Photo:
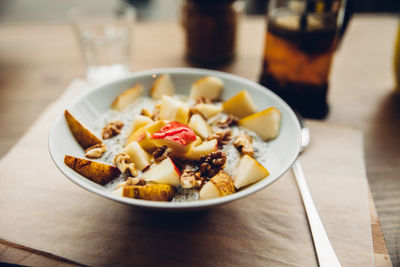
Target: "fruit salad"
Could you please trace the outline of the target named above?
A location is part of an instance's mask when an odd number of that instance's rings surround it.
[[[84,151],[84,159],[67,154],[64,159],[65,164],[84,177],[102,186],[117,196],[154,201],[170,201],[175,202],[204,200],[226,196],[246,188],[269,176],[267,168],[268,160],[263,155],[268,146],[268,142],[278,136],[280,127],[281,114],[277,108],[271,107],[259,111],[254,103],[250,94],[244,90],[225,101],[221,100],[222,91],[230,88],[224,88],[224,81],[217,77],[209,76],[193,81],[189,95],[175,95],[175,86],[171,77],[167,74],[157,76],[146,96],[143,84],[137,84],[118,95],[111,104],[109,110],[101,117],[97,128],[89,129],[74,117],[69,110],[65,110],[65,119],[73,136]]]

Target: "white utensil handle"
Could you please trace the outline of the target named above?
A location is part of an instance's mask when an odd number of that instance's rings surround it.
[[[308,188],[305,178],[303,170],[300,163],[298,159],[297,159],[292,166],[292,170],[296,179],[302,198],[308,219],[309,224],[312,234],[314,245],[316,251],[319,264],[322,267],[337,267],[341,265],[337,257],[329,240],[323,225],[313,201]]]

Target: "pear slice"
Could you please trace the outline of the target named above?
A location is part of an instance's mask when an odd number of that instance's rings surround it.
[[[83,149],[86,149],[94,145],[103,143],[102,142],[99,138],[98,138],[82,125],[79,121],[74,118],[68,110],[65,110],[64,114],[67,123],[71,132],[75,139]]]
[[[279,110],[275,107],[271,107],[264,110],[246,117],[239,120],[239,125],[240,125],[253,131],[256,133],[265,141],[278,137],[280,126],[281,114]]]
[[[211,139],[213,140],[205,141],[197,146],[195,146],[188,151],[183,157],[183,159],[192,160],[197,161],[195,160],[200,160],[201,156],[207,155],[213,152],[218,150],[218,141],[215,139]]]
[[[180,174],[179,170],[173,162],[169,157],[167,157],[159,163],[153,163],[148,170],[146,170],[143,174],[143,178],[147,181],[156,182],[154,183],[161,184],[168,184],[176,187],[180,185]]]
[[[136,114],[133,119],[131,128],[129,132],[130,132],[129,136],[136,132],[139,128],[143,127],[153,122],[153,120],[146,116],[141,115],[137,114]]]
[[[206,76],[196,81],[192,84],[190,93],[189,98],[194,99],[196,99],[200,97],[205,97],[211,100],[218,100],[220,97],[224,84],[222,80],[220,78],[212,76]]]
[[[202,116],[198,114],[193,114],[190,119],[188,126],[193,129],[196,134],[198,135],[204,140],[210,135],[212,134],[211,128],[209,126]]]
[[[157,147],[157,145],[151,137],[151,135],[161,129],[167,122],[164,120],[159,120],[150,123],[142,127],[137,129],[134,133],[130,135],[126,144],[127,145],[132,142],[134,141],[138,142],[140,146],[144,149],[149,152],[153,152]]]
[[[151,155],[146,152],[139,144],[138,142],[134,141],[130,143],[123,149],[124,153],[128,154],[130,158],[130,161],[134,163],[136,168],[142,170],[150,164]]]
[[[156,79],[152,86],[150,90],[150,94],[153,99],[161,99],[161,97],[165,95],[170,96],[174,95],[175,93],[174,85],[169,74],[163,74]]]
[[[244,155],[241,159],[238,166],[236,175],[234,177],[234,184],[237,189],[254,183],[268,176],[269,174],[268,170],[253,158],[247,155]]]
[[[106,184],[115,178],[120,175],[119,169],[113,166],[93,161],[74,157],[73,156],[65,155],[64,159],[64,163],[69,167],[86,178],[87,178],[101,185],[105,185]]]
[[[200,103],[194,106],[195,110],[196,110],[202,114],[206,119],[208,119],[222,112],[223,109],[222,106],[213,104],[204,103]]]
[[[114,100],[111,105],[111,108],[118,111],[122,111],[135,100],[143,94],[143,85],[139,84],[136,84],[135,86],[120,93]]]
[[[257,109],[249,93],[245,90],[243,90],[234,96],[223,103],[223,107],[224,111],[233,115],[237,117],[242,118],[252,114],[256,112],[258,110]]]
[[[179,122],[183,124],[187,124],[189,117],[189,105],[186,103],[177,99],[173,98],[169,96],[163,96],[161,100],[159,116],[161,120],[166,120],[175,121]]]
[[[144,185],[140,185],[126,186],[120,187],[112,192],[113,194],[125,197],[155,201],[168,201],[172,199],[175,193],[175,190],[173,186],[166,184],[148,184]]]
[[[232,194],[236,191],[234,186],[233,179],[226,172],[221,170],[218,174],[211,178],[202,188],[199,193],[200,197],[200,200],[210,199],[228,195]]]

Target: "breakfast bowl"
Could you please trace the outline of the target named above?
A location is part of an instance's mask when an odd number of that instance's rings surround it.
[[[57,117],[50,130],[48,140],[51,157],[61,172],[74,183],[93,193],[121,203],[154,210],[173,211],[190,211],[206,209],[231,202],[250,195],[272,184],[288,170],[299,154],[301,142],[301,130],[299,122],[293,110],[280,98],[268,89],[242,77],[218,71],[190,68],[164,68],[137,72],[125,77],[102,85],[87,91],[66,107],[64,112]],[[253,136],[248,140],[255,140],[254,150],[251,157],[241,150],[234,152],[239,162],[246,160],[255,164],[247,166],[246,175],[259,167],[265,174],[266,178],[255,180],[250,177],[244,177],[250,182],[244,183],[242,179],[237,178],[239,170],[238,164],[232,165],[229,152],[226,156],[227,161],[223,168],[230,163],[231,168],[226,172],[221,169],[219,174],[232,175],[233,192],[210,197],[210,192],[219,191],[212,188],[195,200],[176,196],[170,201],[157,197],[150,200],[133,189],[141,185],[140,181],[149,181],[149,185],[159,184],[164,177],[154,180],[167,169],[155,168],[162,164],[154,162],[156,156],[141,167],[140,161],[132,165],[123,164],[117,159],[118,149],[113,149],[114,144],[124,150],[131,139],[143,151],[152,148],[141,142],[136,142],[138,134],[131,134],[133,125],[124,126],[127,130],[116,137],[112,135],[107,136],[104,125],[108,126],[109,133],[119,134],[118,125],[108,122],[112,116],[130,120],[134,114],[140,113],[145,125],[149,110],[144,108],[150,95],[155,99],[151,100],[161,108],[161,116],[171,116],[170,107],[177,101],[187,101],[191,106],[208,102],[217,109],[222,110],[221,114],[211,116],[207,110],[206,116],[194,108],[190,108],[188,118],[177,117],[172,120],[187,122],[181,124],[163,119],[157,133],[154,132],[150,143],[157,151],[161,146],[175,153],[170,155],[186,155],[196,157],[191,151],[197,141],[203,144],[214,142],[221,148],[220,144],[202,131],[208,127],[198,128],[198,122],[207,121],[210,125],[218,119],[228,121],[231,116],[225,114],[227,110],[242,118],[236,121],[240,126],[231,126],[238,128],[249,125],[251,130],[255,130],[258,134],[248,131]],[[190,148],[181,150],[181,146],[169,148],[169,145],[176,136],[168,140],[155,139],[165,127],[169,127],[172,123],[178,124],[186,131],[196,133]],[[103,147],[95,143],[89,144],[90,138],[82,139],[82,133],[76,133],[76,127],[92,133],[92,137],[107,148],[107,152],[101,151],[100,155],[94,156]],[[269,119],[257,115],[273,114],[272,124],[277,125],[276,135],[269,136],[271,131],[265,124]],[[127,186],[125,181],[129,175],[140,177],[139,184]],[[209,182],[215,177],[201,178],[201,191],[208,183],[211,188],[214,183]],[[161,163],[168,159],[179,173],[179,169],[173,163],[175,157],[168,155],[167,159],[163,158]],[[202,92],[213,95],[213,102],[202,96]],[[171,94],[172,89],[179,98],[173,98],[162,94]],[[207,158],[203,155],[195,158],[195,162]],[[108,174],[113,179],[103,180],[104,173]],[[204,89],[193,92],[193,87]],[[123,109],[129,109],[131,113],[124,113]],[[224,129],[230,126],[217,124]],[[121,174],[130,169],[127,176]],[[167,77],[168,82],[160,81]],[[139,104],[138,97],[144,100]],[[262,163],[262,167],[253,157]],[[180,173],[174,181],[179,180]],[[139,170],[131,170],[136,166]],[[139,178],[134,178],[136,184]],[[274,119],[279,115],[279,120]]]

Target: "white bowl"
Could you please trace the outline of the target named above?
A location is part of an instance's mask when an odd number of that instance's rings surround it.
[[[134,199],[116,196],[99,185],[85,178],[64,164],[64,156],[69,155],[84,158],[83,151],[70,132],[62,112],[52,125],[49,134],[49,150],[54,162],[64,175],[78,185],[94,193],[115,201],[139,207],[161,210],[174,211],[189,211],[209,208],[236,200],[254,193],[270,185],[287,171],[297,157],[300,150],[301,138],[300,124],[294,112],[284,101],[271,91],[256,83],[238,76],[221,72],[201,69],[187,68],[166,68],[137,72],[127,77],[100,86],[85,93],[70,105],[64,108],[73,111],[84,124],[90,127],[103,114],[108,110],[113,99],[124,90],[131,87],[138,82],[144,85],[146,95],[156,76],[166,73],[171,75],[178,94],[188,94],[192,83],[196,80],[204,76],[210,75],[219,77],[224,81],[225,87],[221,98],[225,100],[245,89],[250,93],[258,109],[261,110],[271,106],[277,107],[282,115],[280,133],[277,138],[269,142],[267,153],[269,160],[266,167],[270,173],[268,177],[250,187],[228,196],[207,200],[187,202],[163,202]]]

